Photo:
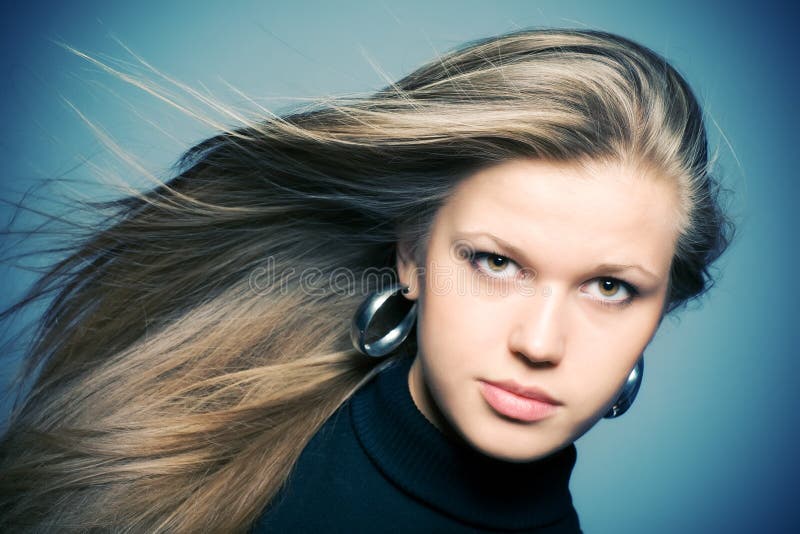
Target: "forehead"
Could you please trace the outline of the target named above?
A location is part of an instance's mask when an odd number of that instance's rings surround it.
[[[530,252],[536,257],[559,258],[572,261],[638,263],[657,273],[663,273],[671,260],[677,235],[678,195],[674,184],[616,164],[598,163],[583,167],[573,164],[521,159],[506,162],[481,170],[461,182],[442,210],[442,223],[451,231],[489,232]]]

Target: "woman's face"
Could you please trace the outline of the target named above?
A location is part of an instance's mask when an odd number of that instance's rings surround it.
[[[677,195],[673,185],[616,165],[591,165],[588,171],[571,164],[518,159],[483,169],[461,182],[434,218],[425,266],[414,265],[401,245],[398,266],[401,282],[411,287],[407,298],[418,299],[418,353],[409,374],[410,393],[421,412],[444,433],[460,437],[485,454],[509,461],[529,461],[548,455],[577,439],[609,410],[633,366],[660,324],[668,283],[668,274],[676,240]],[[553,402],[539,402],[508,393],[509,382],[547,394]]]

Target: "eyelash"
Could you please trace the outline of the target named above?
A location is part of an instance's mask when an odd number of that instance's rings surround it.
[[[624,300],[616,301],[611,301],[594,298],[599,304],[607,308],[618,309],[624,308],[631,304],[639,295],[639,291],[637,287],[623,280],[613,277],[600,277],[593,279],[599,281],[611,281],[624,287],[630,296]],[[491,257],[498,257],[517,265],[517,263],[509,257],[494,251],[477,251],[469,254],[467,258],[471,266],[477,271],[486,276],[490,276],[476,263],[481,259]]]

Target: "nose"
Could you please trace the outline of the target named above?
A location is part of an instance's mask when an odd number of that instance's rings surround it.
[[[565,335],[563,301],[555,294],[545,294],[538,292],[534,295],[525,296],[515,311],[513,326],[509,338],[509,347],[512,352],[521,356],[534,365],[557,365],[563,357],[565,349]]]

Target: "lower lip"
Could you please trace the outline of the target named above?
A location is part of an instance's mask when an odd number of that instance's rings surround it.
[[[504,389],[485,382],[480,382],[481,386],[481,392],[484,398],[491,407],[501,414],[514,419],[529,422],[537,421],[545,418],[556,412],[557,406],[553,404],[521,396]]]

